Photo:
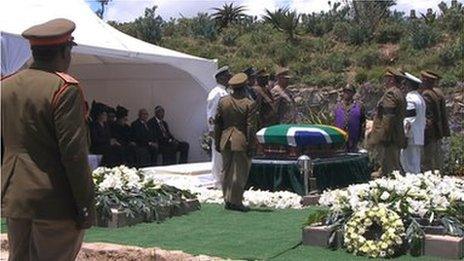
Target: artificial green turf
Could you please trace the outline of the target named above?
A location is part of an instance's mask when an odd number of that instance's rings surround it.
[[[87,231],[85,242],[105,242],[146,247],[157,247],[170,250],[180,250],[192,254],[200,254],[235,259],[261,260],[273,258],[279,260],[359,260],[360,258],[347,253],[342,250],[332,251],[319,247],[301,246],[291,249],[301,241],[301,227],[308,215],[314,208],[302,210],[263,210],[244,213],[225,211],[221,205],[203,204],[201,210],[179,217],[175,217],[162,223],[145,223],[119,229],[93,228]],[[435,258],[425,257],[415,258],[408,256],[403,256],[394,260],[438,260]],[[2,221],[2,233],[6,228]]]

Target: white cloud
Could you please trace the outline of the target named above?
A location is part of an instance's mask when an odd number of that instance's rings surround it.
[[[186,17],[191,17],[200,12],[212,12],[212,8],[222,6],[223,4],[232,2],[237,5],[245,5],[247,14],[260,16],[265,13],[265,9],[274,10],[280,7],[288,7],[296,10],[300,13],[306,13],[317,12],[323,10],[327,11],[329,7],[327,0],[114,0],[109,3],[105,16],[105,20],[130,21],[144,14],[145,8],[150,7],[154,5],[158,5],[157,13],[165,19],[172,17],[179,17],[182,15]],[[415,9],[417,13],[425,13],[428,7],[438,11],[438,5],[442,0],[397,0],[397,5],[392,8],[403,11],[408,15],[410,9]],[[451,0],[445,0],[449,6]],[[338,0],[332,0],[333,3]]]

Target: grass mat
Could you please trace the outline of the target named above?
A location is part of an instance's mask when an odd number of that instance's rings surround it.
[[[201,210],[179,217],[175,217],[161,223],[144,223],[129,227],[116,229],[98,228],[92,228],[86,233],[85,242],[104,242],[145,247],[158,247],[169,250],[180,250],[192,254],[201,254],[235,259],[256,260],[270,259],[281,260],[354,260],[364,259],[347,253],[342,250],[332,251],[323,248],[297,245],[301,240],[301,227],[307,216],[314,208],[303,210],[261,210],[244,213],[225,211],[222,206],[211,204],[203,204]],[[413,258],[407,255],[393,260],[437,260],[436,258],[426,257]],[[6,232],[6,227],[2,219],[2,232]]]

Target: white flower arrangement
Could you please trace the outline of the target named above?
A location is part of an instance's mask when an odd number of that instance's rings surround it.
[[[397,248],[403,244],[403,238],[405,234],[405,228],[403,222],[397,213],[384,207],[374,207],[374,208],[357,212],[347,221],[344,237],[344,242],[348,252],[352,252],[356,255],[363,255],[374,258],[379,257],[390,257],[394,255]],[[373,235],[377,232],[377,236]]]
[[[441,213],[448,211],[452,205],[464,203],[464,180],[458,178],[447,176],[442,177],[431,172],[420,174],[407,174],[402,177],[397,171],[392,178],[381,178],[365,184],[360,184],[352,185],[345,189],[327,191],[322,194],[319,201],[320,205],[328,207],[334,212],[350,212],[361,211],[383,203],[401,215],[411,215],[423,218],[436,216]]]
[[[286,209],[290,208],[295,209],[302,209],[301,200],[301,196],[297,195],[297,194],[285,191],[273,192],[258,190],[251,189],[244,192],[243,205],[251,207],[265,207],[279,209]],[[196,194],[199,201],[203,203],[224,204],[223,194],[221,190],[210,189],[202,188],[191,188],[190,190]]]
[[[101,220],[109,219],[114,211],[125,211],[129,216],[139,215],[144,216],[147,220],[152,221],[157,218],[157,213],[162,208],[168,206],[178,206],[187,200],[193,200],[197,198],[189,191],[176,188],[163,183],[143,174],[142,171],[124,166],[120,166],[113,168],[108,168],[100,167],[93,171],[93,179],[95,184],[96,200],[96,208]]]
[[[374,257],[389,257],[395,254],[398,246],[405,242],[406,247],[415,252],[420,251],[420,245],[412,242],[421,242],[424,232],[422,226],[426,225],[443,227],[446,234],[457,236],[464,236],[464,180],[449,176],[442,177],[437,173],[428,172],[423,174],[407,174],[403,176],[396,171],[391,178],[381,178],[365,184],[352,185],[344,189],[330,190],[323,193],[319,201],[320,205],[327,207],[327,213],[323,216],[324,224],[331,227],[336,231],[343,233],[345,246],[350,253]],[[382,228],[382,235],[376,240],[368,239],[363,235],[374,221]],[[308,224],[316,224],[319,219],[309,216]]]
[[[116,190],[120,191],[127,190],[140,189],[147,181],[142,180],[143,175],[140,174],[137,169],[133,168],[129,168],[125,166],[121,166],[113,168],[100,167],[94,170],[93,175],[94,182],[97,188],[97,190],[101,192],[111,190]]]
[[[301,199],[303,198],[299,195],[291,192],[285,191],[272,192],[268,191],[258,190],[251,188],[244,192],[243,204],[250,207],[265,207],[279,209],[286,209],[290,208],[295,209],[302,209]],[[199,187],[192,183],[188,177],[184,178],[178,177],[167,182],[169,184],[180,189],[188,190],[196,194],[197,198],[201,203],[224,204],[223,193],[221,190],[213,189],[209,189],[205,187]],[[156,181],[161,182],[155,178]]]

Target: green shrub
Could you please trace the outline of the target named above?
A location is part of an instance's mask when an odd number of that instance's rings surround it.
[[[445,152],[444,159],[444,175],[453,175],[464,176],[464,135],[460,134],[452,134],[448,141],[445,142],[444,147],[445,147],[444,152]]]
[[[354,45],[360,45],[368,41],[368,40],[370,33],[368,30],[360,26],[356,25],[353,25],[349,27],[348,34],[348,43]]]
[[[336,22],[334,26],[332,32],[336,39],[341,42],[348,42],[348,33],[350,28],[350,24],[346,22]]]
[[[325,86],[342,87],[346,85],[346,78],[344,74],[340,73],[336,73],[326,72],[325,71],[320,73],[308,75],[304,75],[301,79],[301,81],[308,85],[313,86]]]
[[[343,53],[335,52],[329,55],[325,60],[325,69],[329,69],[330,71],[338,73],[344,71],[346,67],[350,66],[350,61],[348,57],[349,56]]]
[[[440,34],[436,28],[421,22],[414,22],[416,23],[412,23],[412,25],[409,30],[410,36],[410,38],[409,36],[411,46],[416,49],[422,49],[433,46],[437,43],[440,36]]]
[[[223,29],[221,38],[222,42],[225,46],[236,46],[237,40],[239,38],[240,34],[240,32],[236,27],[232,26],[224,29]]]
[[[394,24],[388,24],[384,26],[380,27],[375,37],[376,41],[379,43],[397,43],[400,41],[404,34],[404,30],[402,26],[396,23]]]
[[[440,80],[440,84],[441,86],[450,88],[451,87],[455,87],[458,81],[458,78],[451,72],[446,72],[442,75],[442,79]]]
[[[379,52],[377,48],[362,48],[361,52],[355,53],[355,57],[356,63],[358,66],[370,69],[373,66],[379,64],[380,60],[380,56]]]
[[[357,72],[354,79],[357,84],[361,84],[365,83],[368,79],[368,75],[367,75],[366,71],[362,70],[358,72]]]
[[[299,57],[299,49],[294,46],[290,44],[285,44],[275,50],[275,54],[273,58],[276,64],[283,66],[286,66],[292,61]]]
[[[447,66],[451,66],[458,62],[456,58],[457,58],[458,53],[454,47],[455,46],[446,46],[442,48],[438,56],[439,56],[439,59],[440,65]]]

